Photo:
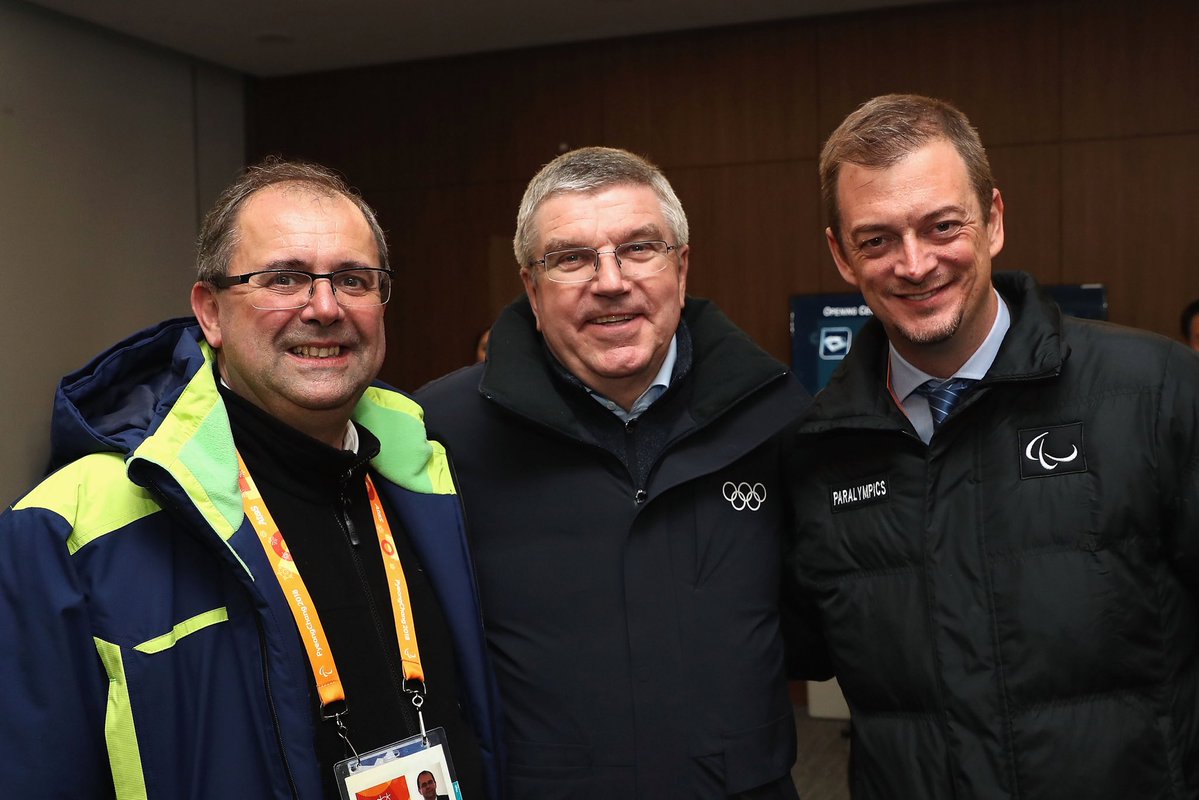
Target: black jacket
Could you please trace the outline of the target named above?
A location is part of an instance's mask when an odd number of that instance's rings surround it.
[[[809,399],[783,366],[759,349],[712,305],[689,297],[680,331],[682,355],[671,388],[627,431],[617,418],[554,370],[525,300],[508,307],[493,327],[488,361],[433,382],[420,391],[432,437],[447,445],[461,485],[490,644],[507,707],[511,795],[520,798],[711,798],[785,779],[783,790],[794,796],[788,776],[795,754],[793,718],[784,679],[778,610],[781,533],[787,511],[780,472],[782,432],[792,428]],[[644,469],[620,448],[638,435],[660,454]]]
[[[853,715],[854,790],[858,800],[874,798],[1193,798],[1199,796],[1199,628],[1195,594],[1199,551],[1199,359],[1179,345],[1152,334],[1062,316],[1025,274],[996,275],[995,284],[1012,312],[1012,325],[989,372],[924,446],[886,390],[887,342],[880,323],[871,320],[803,426],[794,452],[799,522],[788,561],[818,602],[835,667]]]

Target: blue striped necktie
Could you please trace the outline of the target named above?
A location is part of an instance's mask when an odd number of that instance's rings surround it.
[[[939,427],[959,400],[968,393],[971,387],[976,383],[976,379],[960,378],[955,378],[946,381],[930,380],[917,387],[914,391],[927,398],[934,429]]]

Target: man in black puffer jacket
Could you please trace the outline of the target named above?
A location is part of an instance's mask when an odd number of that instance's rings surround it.
[[[1063,317],[1026,274],[991,274],[990,261],[1003,245],[1003,204],[976,133],[959,110],[925,97],[887,96],[870,101],[848,118],[826,143],[820,170],[830,218],[829,244],[843,277],[861,289],[875,315],[803,424],[793,455],[798,523],[789,546],[789,564],[819,606],[835,669],[853,714],[854,798],[992,798],[1199,798],[1199,580],[1199,359],[1180,345],[1151,334]]]

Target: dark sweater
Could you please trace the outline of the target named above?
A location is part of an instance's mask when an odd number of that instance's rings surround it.
[[[292,428],[222,386],[236,445],[286,541],[323,624],[344,687],[348,712],[345,719],[351,743],[361,754],[420,732],[411,700],[404,692],[390,595],[365,484],[371,458],[379,452],[379,440],[365,428],[357,425],[360,443],[358,453],[335,449]],[[425,726],[445,728],[464,797],[481,797],[481,758],[474,734],[459,710],[456,674],[450,637],[437,599],[395,515],[385,508],[408,583],[412,612],[428,688],[424,710]],[[350,755],[331,721],[323,721],[314,682],[310,681],[317,749],[327,796],[337,798],[332,765]]]

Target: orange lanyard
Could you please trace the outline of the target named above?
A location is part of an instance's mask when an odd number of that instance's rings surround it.
[[[287,599],[308,655],[322,707],[345,700],[344,689],[323,628],[315,607],[284,540],[239,453],[239,483],[245,511],[255,530]],[[413,623],[407,582],[382,505],[369,474],[366,478],[366,487],[387,575],[406,691],[408,681],[419,681],[423,692],[424,676]]]
[[[892,375],[890,358],[888,358],[887,367],[886,383],[887,389],[893,401],[900,411],[907,415],[907,412],[901,400],[895,393],[892,383]]]

